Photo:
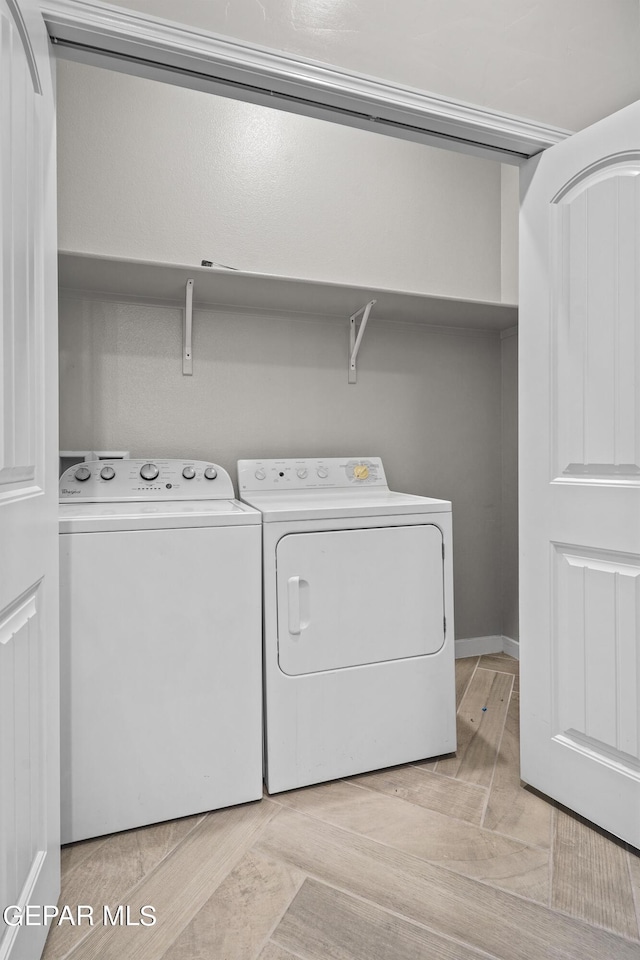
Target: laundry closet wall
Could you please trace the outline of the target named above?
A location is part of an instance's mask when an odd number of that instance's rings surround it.
[[[340,126],[61,61],[58,76],[59,130],[59,224],[61,249],[103,256],[196,264],[205,258],[255,271],[499,302],[502,289],[514,289],[506,278],[501,212],[505,190],[500,165]],[[348,318],[275,315],[266,302],[262,311],[194,310],[194,375],[181,376],[181,309],[152,302],[129,302],[62,289],[60,311],[61,448],[128,448],[133,456],[192,456],[217,460],[233,473],[239,457],[382,455],[392,488],[453,500],[457,637],[496,635],[503,633],[502,552],[506,532],[502,517],[502,347],[497,334],[440,329],[371,319],[360,354],[357,385],[347,384]]]

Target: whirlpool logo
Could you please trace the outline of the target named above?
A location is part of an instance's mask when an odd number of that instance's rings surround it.
[[[74,489],[62,488],[61,490],[61,494],[64,495],[77,495],[81,494],[79,489]]]

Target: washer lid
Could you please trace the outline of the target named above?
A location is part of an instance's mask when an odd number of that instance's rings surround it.
[[[261,511],[263,522],[349,518],[443,513],[451,511],[451,502],[447,501],[373,488],[367,490],[359,489],[353,492],[344,489],[324,490],[297,490],[293,492],[269,492],[244,494],[244,501]]]
[[[62,503],[59,507],[59,533],[109,532],[155,529],[170,529],[258,524],[262,521],[260,514],[249,506],[236,500],[193,500],[189,501],[136,502]]]

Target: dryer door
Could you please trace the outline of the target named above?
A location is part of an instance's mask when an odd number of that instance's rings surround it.
[[[442,533],[434,524],[288,534],[277,545],[278,656],[280,669],[288,675],[300,675],[435,653],[444,644],[444,614]]]

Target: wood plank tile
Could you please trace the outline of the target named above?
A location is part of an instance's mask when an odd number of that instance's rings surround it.
[[[491,884],[543,902],[548,900],[548,855],[540,850],[461,821],[454,821],[440,813],[363,789],[341,780],[332,783],[280,795],[279,801],[292,808],[338,827],[365,836],[465,875],[485,880]]]
[[[437,763],[439,762],[438,758],[430,760],[419,761],[414,764],[417,768],[432,772],[436,771]]]
[[[73,843],[66,845],[61,848],[61,870],[63,883],[66,876],[77,866],[84,860],[93,855],[99,846],[109,841],[110,837],[103,836],[98,838]]]
[[[362,901],[313,880],[307,880],[273,934],[273,941],[297,953],[306,960],[381,960],[423,960],[427,957],[439,960],[479,960],[487,956],[408,921],[388,913],[370,903]]]
[[[513,679],[511,675],[482,669],[477,667],[458,712],[458,748],[454,757],[440,760],[436,767],[436,772],[481,785],[489,786],[505,721]]]
[[[265,946],[258,958],[258,960],[297,960],[296,956],[278,945],[270,941]]]
[[[354,784],[407,801],[452,817],[480,825],[482,819],[487,793],[486,789],[429,771],[422,766],[412,765],[392,768],[382,771],[364,774],[348,780]]]
[[[638,960],[638,945],[602,929],[591,927],[580,920],[554,913],[544,906],[514,896],[368,839],[351,834],[284,808],[265,828],[257,842],[256,849],[267,856],[279,859],[327,884],[341,888],[449,937],[506,960]]]
[[[633,848],[628,848],[628,858],[631,882],[633,892],[636,911],[636,918],[640,930],[640,852]]]
[[[509,673],[515,675],[519,675],[519,661],[505,653],[499,654],[487,654],[480,657],[479,667],[490,670]]]
[[[163,960],[209,960],[214,957],[229,960],[248,960],[255,957],[291,902],[305,879],[305,875],[287,865],[259,856],[249,850],[163,956]]]
[[[555,822],[553,852],[553,876],[551,906],[592,923],[629,937],[638,938],[638,927],[626,849],[580,819],[558,809],[555,813]]]
[[[459,709],[460,705],[479,661],[479,657],[456,658],[455,666],[456,709]],[[425,770],[434,771],[439,760],[427,760],[416,763],[415,766]]]
[[[129,894],[126,901],[133,917],[137,919],[143,905],[153,905],[157,919],[156,926],[139,927],[117,926],[97,926],[69,955],[74,960],[156,960],[161,957],[236,865],[277,810],[275,805],[264,801],[217,811],[206,816],[174,851]]]
[[[102,916],[103,904],[126,903],[127,894],[170,853],[196,826],[204,817],[193,816],[78,843],[64,848],[66,855],[59,904],[74,907],[79,904],[92,906],[97,923]],[[66,923],[51,927],[42,960],[54,960],[63,957],[92,932],[92,928],[85,924],[75,926]]]
[[[456,708],[458,708],[463,698],[469,683],[478,664],[480,657],[467,657],[465,658],[458,658],[455,663]]]
[[[517,692],[512,692],[507,714],[504,731],[496,764],[483,826],[488,829],[519,839],[526,843],[549,848],[551,837],[552,805],[540,797],[523,788],[520,779],[519,746],[519,696]]]

